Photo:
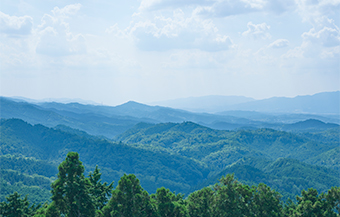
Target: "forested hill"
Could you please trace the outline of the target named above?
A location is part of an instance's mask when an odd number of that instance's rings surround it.
[[[169,153],[182,156],[199,161],[210,167],[212,175],[203,184],[199,184],[195,189],[201,188],[209,184],[214,184],[217,178],[228,173],[234,173],[238,179],[250,184],[256,184],[263,182],[277,189],[288,197],[300,192],[303,188],[315,186],[320,191],[326,190],[328,185],[340,186],[339,175],[340,156],[339,155],[339,128],[313,133],[293,133],[268,129],[229,131],[214,130],[191,122],[185,122],[180,124],[168,123],[164,123],[156,125],[141,123],[124,133],[116,137],[117,140],[137,147],[162,153]]]
[[[104,180],[118,181],[121,176],[125,173],[134,173],[140,178],[144,188],[153,193],[158,187],[165,186],[179,192],[185,192],[190,186],[195,185],[202,180],[206,179],[209,173],[209,168],[194,160],[183,157],[179,155],[172,155],[168,153],[159,153],[126,145],[122,143],[114,143],[106,140],[89,138],[50,128],[45,127],[42,125],[31,125],[19,119],[1,120],[1,129],[2,135],[0,151],[1,155],[10,155],[30,157],[39,160],[48,161],[57,166],[62,161],[68,151],[75,151],[82,155],[81,159],[90,171],[97,165],[101,167]]]
[[[339,128],[334,128],[322,132],[308,133],[296,133],[273,130],[274,129],[263,129],[231,131],[215,130],[190,122],[185,122],[178,124],[173,123],[151,124],[140,124],[120,135],[116,137],[116,141],[120,141],[124,143],[131,144],[141,148],[177,154],[202,161],[210,165],[213,164],[221,169],[234,162],[234,158],[246,156],[256,156],[274,160],[278,158],[293,158],[302,161],[307,161],[312,158],[316,158],[329,151],[338,148],[339,142]],[[334,159],[338,165],[339,159]],[[231,157],[224,157],[226,155]]]
[[[194,122],[214,129],[227,130],[269,128],[288,131],[308,131],[312,130],[317,131],[337,127],[340,122],[339,116],[311,114],[280,114],[262,113],[250,111],[230,111],[217,114],[199,113],[195,113],[182,110],[158,106],[151,106],[131,101],[118,106],[85,105],[77,103],[70,103],[66,104],[51,102],[39,103],[35,104],[17,100],[10,98],[0,97],[0,102],[1,110],[0,117],[8,119],[11,118],[19,118],[31,124],[42,124],[49,127],[54,127],[58,125],[62,125],[84,131],[92,135],[101,136],[111,139],[115,136],[120,134],[131,128],[138,123],[142,122],[151,123],[162,123],[167,122],[180,123],[186,121]],[[312,125],[304,122],[313,120],[316,122]]]
[[[339,115],[340,109],[340,91],[336,91],[332,92],[324,92],[311,95],[304,95],[291,98],[287,97],[274,97],[266,99],[256,100],[252,98],[237,96],[209,96],[193,97],[162,101],[155,103],[151,103],[154,105],[159,105],[188,110],[191,111],[201,111],[213,113],[217,112],[236,111],[254,111],[264,113],[268,112],[271,113],[279,112],[288,113],[296,113],[329,114],[334,114]]]
[[[46,198],[48,191],[48,184],[55,179],[50,171],[54,171],[58,165],[69,151],[74,151],[79,153],[86,168],[92,172],[97,164],[101,169],[103,180],[108,182],[115,181],[115,185],[124,173],[133,173],[141,180],[141,184],[148,192],[153,193],[158,188],[163,186],[179,193],[189,193],[206,183],[216,182],[218,177],[226,173],[233,172],[241,181],[252,183],[264,182],[288,197],[294,197],[297,192],[312,187],[321,192],[338,185],[339,170],[339,130],[333,129],[321,132],[296,134],[268,129],[229,131],[216,130],[190,122],[153,124],[147,123],[141,123],[117,137],[117,141],[113,142],[93,136],[81,131],[62,126],[54,128],[49,128],[40,124],[32,125],[19,119],[2,119],[0,129],[2,135],[0,149],[1,159],[3,163],[1,169],[1,189],[8,189],[1,192],[1,200],[12,190],[27,192],[36,197]],[[249,177],[244,174],[259,174],[265,178]],[[295,161],[285,160],[287,158],[295,158]],[[38,165],[44,165],[40,170]],[[293,172],[297,167],[299,172]],[[286,182],[290,185],[282,185]]]

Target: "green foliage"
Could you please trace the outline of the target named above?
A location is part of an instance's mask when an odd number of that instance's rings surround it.
[[[332,200],[326,200],[326,195],[324,194],[318,195],[318,192],[314,189],[308,189],[308,191],[303,190],[302,192],[302,196],[297,196],[298,203],[295,211],[292,216],[310,217],[337,216],[335,212],[333,211],[334,207],[331,206],[334,205]]]
[[[0,157],[1,165],[1,169],[6,170],[14,170],[25,174],[32,175],[36,174],[41,175],[47,177],[55,177],[58,171],[57,169],[57,165],[47,161],[37,159],[33,157],[28,158],[28,157],[21,156],[7,155],[1,155]],[[5,138],[2,138],[3,143]],[[12,143],[16,145],[16,142]],[[27,153],[22,153],[25,154]]]
[[[128,175],[124,174],[119,181],[119,183],[115,190],[112,192],[112,196],[109,202],[103,209],[103,216],[127,216],[136,217],[151,216],[155,215],[154,208],[150,202],[150,198],[148,194],[140,185],[139,181],[136,176],[132,174]]]
[[[117,183],[121,175],[125,173],[133,173],[138,175],[141,179],[142,183],[146,183],[146,189],[151,192],[155,192],[157,188],[164,185],[177,191],[183,192],[191,185],[195,185],[201,180],[206,178],[209,173],[209,169],[197,161],[180,156],[167,153],[159,153],[139,148],[132,147],[122,143],[114,143],[107,140],[88,138],[49,128],[39,125],[32,126],[20,120],[13,119],[11,120],[3,120],[1,127],[3,133],[0,148],[3,154],[20,154],[35,158],[43,161],[56,162],[61,162],[65,154],[69,151],[74,151],[80,153],[84,163],[88,168],[92,168],[96,165],[100,166],[102,170],[102,178],[106,181],[113,180]]]
[[[216,195],[214,199],[214,216],[226,216],[224,217],[233,216],[249,216],[251,210],[247,207],[251,207],[251,190],[248,186],[244,186],[240,183],[235,180],[233,175],[228,175],[220,179],[220,184],[216,184],[214,187],[215,192]]]
[[[64,214],[70,217],[90,216],[94,216],[95,210],[95,204],[89,189],[91,185],[88,179],[85,179],[84,174],[84,167],[79,159],[78,153],[73,152],[69,152],[65,160],[59,165],[58,170],[59,170],[58,177],[56,181],[52,183],[52,200],[54,201],[57,208],[61,214]]]
[[[320,194],[314,189],[303,190],[301,196],[297,196],[297,204],[290,200],[285,203],[281,200],[281,194],[262,183],[256,186],[250,186],[235,180],[234,174],[223,176],[212,188],[206,187],[192,193],[185,200],[183,194],[176,194],[163,187],[157,189],[156,193],[150,196],[141,186],[136,176],[132,174],[128,175],[124,174],[119,181],[108,203],[107,199],[111,194],[112,184],[101,183],[101,174],[98,166],[90,174],[88,179],[84,177],[84,168],[77,152],[69,152],[66,158],[59,166],[58,178],[52,185],[52,203],[30,207],[27,197],[20,199],[20,195],[16,192],[6,198],[7,202],[0,202],[0,216],[9,217],[16,216],[57,217],[64,216],[71,217],[75,216],[118,217],[186,217],[245,216],[254,217],[258,216],[269,217],[275,216],[279,217],[289,216],[298,217],[302,216],[311,217],[337,217],[340,209],[340,187],[333,187],[325,193]]]
[[[280,202],[281,195],[277,192],[273,190],[269,187],[262,183],[261,183],[257,186],[256,190],[253,194],[253,200],[252,198],[253,204],[253,210],[252,215],[258,216],[267,217],[281,216],[282,210],[282,208]]]
[[[314,157],[307,160],[306,159],[306,163],[310,163],[321,166],[325,166],[340,171],[340,147],[336,147],[336,148],[330,150],[326,152],[324,152]],[[340,145],[340,142],[339,143]]]
[[[33,216],[34,213],[39,209],[40,205],[34,206],[36,205],[29,206],[29,202],[27,198],[27,195],[25,198],[21,199],[21,195],[16,192],[15,192],[7,197],[6,198],[7,202],[1,202],[0,205],[0,215],[6,217],[24,217]]]
[[[111,194],[113,187],[113,182],[108,185],[108,183],[107,182],[101,183],[101,174],[99,169],[97,165],[94,171],[94,172],[89,174],[90,189],[89,189],[91,196],[92,194],[93,199],[95,202],[95,206],[97,210],[101,210],[108,201],[108,199],[111,195]]]
[[[206,187],[202,189],[191,193],[188,197],[188,210],[189,216],[202,217],[212,217],[213,215],[213,205],[212,207],[213,201],[214,191],[210,188]]]
[[[48,186],[50,182],[55,181],[56,165],[63,161],[66,153],[70,151],[78,152],[82,156],[82,160],[87,169],[86,173],[97,170],[94,165],[100,166],[101,172],[91,173],[93,183],[97,181],[97,189],[103,187],[99,180],[118,182],[119,178],[125,173],[138,176],[143,187],[149,192],[154,193],[158,188],[163,186],[174,191],[188,194],[193,191],[214,183],[220,177],[229,173],[235,173],[235,177],[243,183],[250,185],[256,185],[264,183],[282,194],[284,200],[295,197],[303,189],[314,188],[319,192],[325,192],[333,186],[339,186],[339,172],[320,166],[312,166],[313,159],[319,158],[319,162],[329,162],[324,165],[335,168],[338,163],[336,131],[329,131],[306,134],[297,134],[267,129],[231,131],[223,131],[213,130],[191,122],[184,122],[180,124],[166,123],[156,125],[146,124],[139,124],[132,130],[119,137],[123,142],[113,142],[88,135],[79,131],[61,127],[57,129],[45,127],[41,125],[31,125],[17,119],[1,120],[0,129],[2,133],[2,138],[0,142],[1,160],[3,162],[0,200],[4,202],[5,196],[16,191],[24,195],[29,193],[28,200],[42,203],[49,199]],[[107,194],[99,196],[94,190],[90,195],[99,198],[95,206],[98,211],[106,203],[105,198],[110,194],[107,188]],[[322,141],[313,137],[314,134],[323,138],[330,134],[331,139]],[[280,156],[296,159],[276,158]],[[90,178],[85,178],[88,184]],[[303,163],[302,160],[311,164]],[[126,144],[130,142],[135,144]]]
[[[183,195],[179,194],[172,193],[169,189],[165,189],[164,187],[157,189],[157,192],[151,196],[157,208],[157,212],[158,216],[163,217],[171,217],[169,216],[183,217],[188,216],[187,208],[186,208],[185,204],[186,204],[184,200],[183,199]]]
[[[23,195],[27,195],[28,200],[32,203],[37,203],[35,204],[49,202],[52,200],[50,200],[51,194],[49,190],[43,189],[38,186],[28,186],[21,183],[23,182],[16,182],[16,183],[12,185],[8,182],[2,179],[0,183],[0,201],[4,201],[6,200],[6,196],[14,193],[15,192],[19,192]]]

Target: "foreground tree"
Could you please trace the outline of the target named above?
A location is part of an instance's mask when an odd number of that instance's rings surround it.
[[[33,215],[40,206],[41,205],[35,206],[36,205],[29,206],[29,202],[27,198],[27,195],[25,198],[21,199],[21,195],[16,192],[15,192],[7,197],[6,198],[7,202],[1,202],[0,205],[0,216],[9,217],[20,217],[33,216]]]
[[[219,179],[220,183],[214,186],[215,193],[213,207],[214,212],[212,216],[223,216],[227,217],[240,216],[250,216],[251,210],[252,189],[249,188],[249,186],[244,185],[234,179],[234,175],[229,174]]]
[[[78,153],[73,152],[69,152],[65,160],[59,165],[58,170],[59,170],[58,177],[56,181],[52,183],[52,199],[55,203],[55,207],[58,209],[61,214],[70,217],[80,217],[84,216],[90,217],[95,215],[95,207],[94,200],[91,195],[89,190],[91,185],[88,179],[85,179],[84,174],[84,167],[79,159]]]
[[[279,193],[262,183],[261,183],[256,187],[256,191],[254,191],[252,201],[252,215],[254,216],[269,217],[277,217],[282,216],[282,207],[281,202],[280,200],[281,196]]]
[[[189,195],[188,200],[188,206],[187,204],[189,215],[195,217],[212,217],[213,215],[212,203],[213,201],[214,192],[210,187],[206,187],[202,189],[194,192]]]
[[[108,204],[104,207],[102,211],[102,215],[106,217],[140,217],[155,216],[154,208],[151,203],[149,195],[140,185],[140,183],[136,176],[132,174],[128,175],[124,174],[119,181],[118,185],[114,191],[112,192],[112,196]]]
[[[302,192],[302,196],[297,196],[297,200],[298,202],[292,216],[297,217],[334,217],[339,216],[339,211],[340,187],[333,187],[327,194],[323,193],[319,195],[316,189],[311,188],[306,191],[304,189]]]
[[[340,216],[340,187],[332,187],[327,193],[325,197],[326,201],[328,202],[327,205],[327,209],[333,211],[339,214],[337,215]]]
[[[90,187],[89,191],[92,196],[93,197],[95,206],[97,210],[101,210],[105,205],[108,201],[111,196],[111,194],[113,187],[113,182],[108,185],[108,183],[107,182],[101,183],[101,174],[99,169],[97,165],[94,171],[94,172],[89,174],[89,177]]]
[[[297,204],[290,200],[283,204],[279,193],[264,184],[250,187],[234,179],[234,175],[229,174],[222,178],[212,187],[207,187],[192,193],[185,200],[183,195],[174,193],[164,187],[157,189],[156,193],[150,196],[141,186],[139,180],[132,174],[122,176],[114,191],[111,183],[101,183],[101,173],[97,166],[94,171],[89,174],[89,178],[84,177],[84,168],[77,153],[70,152],[59,167],[58,179],[52,183],[52,203],[41,206],[30,206],[27,197],[21,199],[17,192],[7,197],[5,202],[0,202],[0,217],[26,217],[30,216],[41,217],[113,217],[224,217],[232,216],[261,217],[339,217],[340,207],[340,187],[332,187],[328,192],[320,194],[314,189],[303,190],[301,196],[297,196]],[[111,199],[107,202],[110,195]]]
[[[168,189],[164,189],[166,188],[162,187],[158,189],[157,190],[156,194],[151,195],[152,199],[156,206],[158,216],[163,217],[184,217],[188,216],[187,208],[186,207],[186,203],[183,199],[183,195],[181,194],[177,194],[173,193]]]

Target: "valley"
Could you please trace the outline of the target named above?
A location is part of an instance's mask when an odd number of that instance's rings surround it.
[[[69,151],[77,152],[86,169],[85,174],[93,171],[96,166],[100,167],[103,181],[114,182],[115,187],[124,174],[136,174],[146,192],[153,193],[160,187],[165,187],[173,191],[187,195],[197,190],[216,183],[222,176],[233,173],[238,180],[249,185],[257,185],[263,183],[278,191],[284,199],[295,198],[303,189],[314,188],[323,193],[334,186],[340,186],[340,173],[339,141],[340,129],[334,116],[318,114],[282,114],[236,111],[222,114],[198,113],[158,106],[150,106],[134,102],[130,102],[116,107],[80,104],[76,103],[32,103],[1,97],[1,144],[0,148],[1,160],[1,201],[14,190],[24,195],[29,194],[28,199],[36,203],[50,200],[49,185],[56,179],[57,168]],[[323,122],[326,120],[335,120],[332,122]]]

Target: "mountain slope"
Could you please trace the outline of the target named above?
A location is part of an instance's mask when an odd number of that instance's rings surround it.
[[[151,193],[162,186],[177,192],[186,193],[195,190],[195,186],[206,184],[211,180],[215,183],[217,178],[226,173],[235,173],[236,177],[247,183],[253,183],[264,182],[287,195],[298,192],[303,188],[314,187],[321,191],[338,185],[337,172],[330,168],[336,168],[338,161],[334,161],[336,166],[328,164],[329,168],[302,163],[296,159],[302,160],[306,162],[311,159],[321,158],[320,152],[331,157],[338,157],[332,153],[339,144],[333,137],[324,142],[313,140],[313,132],[309,137],[270,129],[227,131],[214,130],[191,122],[153,124],[141,122],[118,138],[124,142],[113,142],[62,126],[55,128],[49,128],[39,124],[32,125],[18,119],[1,119],[0,129],[2,136],[0,143],[0,159],[4,162],[1,171],[4,175],[0,187],[12,190],[31,191],[36,187],[46,190],[34,192],[35,197],[40,194],[44,195],[47,191],[46,187],[56,167],[70,150],[79,153],[88,173],[94,169],[97,164],[101,170],[103,181],[116,183],[124,173],[134,173],[140,180],[145,189]],[[335,138],[336,131],[326,131],[325,134],[316,133],[316,138],[332,134]],[[17,186],[19,178],[23,180],[22,184]],[[289,157],[294,159],[283,159],[279,157]],[[26,162],[28,169],[24,166]]]
[[[338,141],[335,140],[323,141],[313,139],[313,136],[307,137],[303,134],[299,135],[287,132],[268,129],[229,131],[214,130],[191,122],[184,122],[179,124],[171,123],[166,123],[154,125],[145,125],[131,129],[120,135],[115,138],[117,141],[121,141],[128,144],[134,144],[138,147],[153,150],[157,150],[174,154],[178,154],[214,165],[219,168],[221,168],[245,156],[260,156],[272,159],[283,157],[293,158],[304,161],[330,150],[338,146]],[[334,136],[339,135],[339,132],[334,131]],[[322,136],[320,133],[309,134]],[[328,130],[324,135],[329,135]]]
[[[333,114],[340,115],[340,91],[336,91],[334,92],[324,92],[312,95],[298,96],[293,98],[281,97],[277,97],[249,102],[243,103],[229,107],[229,108],[225,110],[243,110],[276,113],[274,112],[285,113],[301,113],[324,114]]]
[[[225,168],[224,170],[197,186],[194,188],[199,189],[205,186],[214,184],[223,175],[234,173],[236,178],[241,182],[250,185],[257,185],[260,183],[264,183],[280,192],[283,196],[285,200],[289,198],[294,199],[303,189],[314,188],[318,190],[318,192],[324,192],[334,186],[340,186],[340,182],[339,178],[340,174],[339,172],[328,168],[310,165],[297,160],[280,158],[274,161],[263,161],[253,158],[243,158],[235,163]]]
[[[0,96],[1,114],[0,112],[1,118],[18,118],[26,121],[32,124],[42,124],[49,127],[53,127],[59,125],[64,125],[85,131],[90,134],[104,136],[108,138],[111,138],[116,135],[125,131],[141,121],[158,122],[156,121],[147,119],[122,116],[115,115],[105,116],[105,112],[96,112],[96,106],[90,105],[83,105],[75,103],[68,104],[54,103],[47,103],[48,106],[43,107],[38,105],[25,102],[17,102]]]
[[[41,125],[32,125],[17,119],[11,119],[7,120],[2,120],[0,128],[2,136],[0,151],[2,155],[10,154],[15,155],[21,154],[27,157],[33,157],[40,160],[44,160],[54,164],[58,164],[64,159],[67,152],[72,151],[78,152],[87,168],[92,169],[97,165],[100,167],[103,173],[103,179],[107,181],[116,181],[125,173],[133,173],[139,176],[144,187],[150,192],[154,192],[158,187],[165,186],[179,192],[185,192],[190,185],[196,184],[207,177],[209,170],[200,163],[190,159],[177,155],[173,155],[166,153],[158,153],[148,150],[128,146],[122,143],[113,143],[106,140],[88,138],[66,132],[45,127]]]
[[[174,108],[186,110],[194,112],[205,112],[212,113],[224,111],[224,110],[232,105],[248,102],[253,101],[255,100],[252,98],[240,96],[226,96],[210,95],[212,96],[193,97],[177,99],[164,101],[156,102],[151,103],[151,105],[156,105]]]

